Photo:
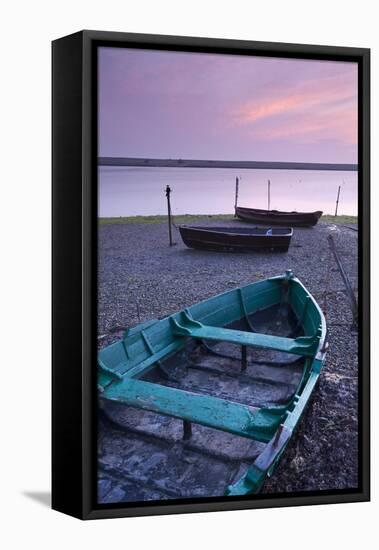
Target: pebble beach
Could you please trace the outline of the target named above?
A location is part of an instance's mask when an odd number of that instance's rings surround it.
[[[239,286],[284,273],[286,269],[291,269],[313,295],[326,315],[329,338],[329,348],[318,386],[293,438],[272,477],[265,482],[262,493],[275,493],[355,488],[358,483],[358,336],[352,325],[353,320],[344,284],[327,242],[327,235],[332,235],[353,289],[357,291],[358,273],[358,235],[353,226],[322,221],[313,228],[295,228],[288,253],[263,252],[257,253],[221,253],[191,250],[184,245],[177,230],[173,227],[174,246],[169,247],[167,223],[120,223],[99,225],[98,278],[98,349],[118,339],[124,330],[146,320],[164,317],[204,299]],[[223,225],[250,227],[244,223],[232,220],[223,221]],[[201,225],[220,225],[219,221],[209,216]],[[111,479],[109,487],[122,487],[122,479]],[[115,430],[115,439],[123,436]],[[106,427],[101,424],[99,436]]]

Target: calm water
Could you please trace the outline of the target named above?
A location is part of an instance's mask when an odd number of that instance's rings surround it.
[[[357,172],[344,172],[271,170],[180,168],[105,167],[101,166],[99,170],[99,217],[166,214],[166,205],[165,188],[168,183],[172,190],[171,200],[173,214],[197,213],[202,214],[233,213],[234,209],[235,177],[240,177],[238,205],[267,209],[267,179],[271,180],[271,209],[307,211],[321,210],[325,213],[334,214],[338,186],[341,185],[341,190],[338,214],[357,215]]]

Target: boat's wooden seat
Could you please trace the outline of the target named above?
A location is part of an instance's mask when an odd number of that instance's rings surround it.
[[[254,409],[245,405],[210,396],[190,392],[134,379],[127,378],[119,382],[115,380],[102,394],[102,398],[115,400],[119,403],[173,417],[250,438],[265,442],[269,441],[280,423],[285,413],[285,408],[271,409]]]
[[[304,336],[294,339],[258,333],[249,332],[204,325],[191,317],[188,311],[184,311],[183,316],[184,321],[180,322],[172,318],[171,320],[173,332],[176,336],[189,337],[198,339],[223,341],[245,346],[260,347],[294,354],[304,356],[313,356],[317,347],[319,339],[318,335],[312,336]]]
[[[178,339],[159,351],[153,353],[145,359],[137,364],[131,363],[126,360],[121,362],[111,370],[102,362],[101,358],[98,358],[98,369],[103,373],[105,378],[99,380],[99,386],[104,387],[111,383],[112,379],[121,379],[125,376],[129,378],[135,377],[143,375],[146,371],[162,359],[183,347],[182,342]]]

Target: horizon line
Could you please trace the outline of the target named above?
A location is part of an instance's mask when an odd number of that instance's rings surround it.
[[[190,159],[164,159],[150,158],[128,157],[98,157],[98,166],[124,166],[147,167],[170,167],[193,168],[229,168],[252,169],[310,170],[339,171],[358,171],[358,164],[348,163],[319,163],[299,162],[277,161],[244,161],[212,160]]]

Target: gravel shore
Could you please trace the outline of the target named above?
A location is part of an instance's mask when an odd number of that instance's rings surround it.
[[[191,250],[182,243],[179,232],[174,229],[175,246],[169,248],[167,223],[147,224],[131,223],[99,226],[99,272],[98,321],[99,348],[109,344],[122,334],[117,328],[135,325],[145,320],[166,316],[203,299],[245,284],[283,273],[290,268],[313,295],[326,314],[329,337],[329,349],[318,387],[307,410],[278,467],[271,478],[264,485],[263,492],[272,493],[355,488],[358,484],[358,345],[357,334],[352,328],[352,316],[342,280],[333,257],[329,252],[327,236],[332,234],[353,288],[357,289],[358,233],[348,227],[321,221],[315,228],[295,228],[288,253],[214,253]],[[220,225],[220,221],[210,219],[200,225]],[[249,226],[241,222],[225,221],[221,225],[234,225]]]

